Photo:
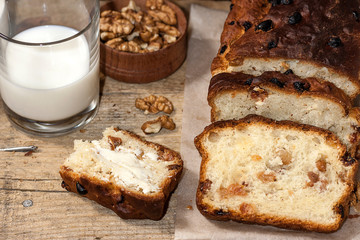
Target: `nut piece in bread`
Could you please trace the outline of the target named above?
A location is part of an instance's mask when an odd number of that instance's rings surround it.
[[[158,220],[162,218],[165,213],[168,200],[171,193],[177,185],[183,168],[183,162],[179,154],[174,151],[160,145],[143,140],[138,136],[132,133],[112,127],[105,129],[102,139],[98,141],[89,141],[75,140],[74,145],[75,150],[66,160],[60,168],[60,174],[63,179],[62,186],[69,191],[77,193],[94,201],[112,210],[123,219],[142,219],[146,218],[154,220]]]
[[[350,196],[354,188],[354,180],[358,165],[358,161],[347,154],[346,148],[332,132],[311,126],[298,124],[290,121],[276,121],[255,115],[251,115],[243,119],[215,122],[205,128],[203,132],[195,138],[195,144],[202,157],[199,183],[196,197],[197,207],[206,218],[217,220],[229,220],[294,229],[322,232],[330,232],[338,230],[348,215]]]

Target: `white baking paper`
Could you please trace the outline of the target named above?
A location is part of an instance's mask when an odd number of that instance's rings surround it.
[[[189,25],[190,34],[187,58],[186,75],[184,98],[182,131],[181,152],[185,167],[183,176],[177,190],[177,204],[175,230],[175,239],[232,239],[236,240],[247,239],[257,240],[272,239],[294,239],[298,240],[309,239],[339,239],[343,240],[352,239],[360,239],[360,218],[347,219],[345,223],[341,229],[335,233],[327,234],[284,230],[274,227],[243,224],[230,221],[226,222],[221,222],[208,220],[200,214],[196,207],[195,196],[198,183],[199,172],[201,159],[193,143],[194,137],[200,133],[210,122],[210,109],[207,103],[207,93],[209,81],[211,77],[210,70],[211,61],[215,56],[220,45],[220,35],[222,31],[224,22],[228,13],[210,9],[196,5],[191,5]]]

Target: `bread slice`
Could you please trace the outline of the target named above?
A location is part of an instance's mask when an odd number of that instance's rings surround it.
[[[294,1],[286,1],[287,5],[275,0],[269,2],[261,8],[264,12],[260,15],[248,10],[248,14],[239,18],[239,14],[229,14],[225,24],[223,35],[235,36],[233,40],[228,39],[221,44],[218,56],[214,60],[211,71],[214,75],[223,72],[242,72],[257,76],[266,71],[277,71],[284,72],[289,69],[302,78],[314,77],[331,82],[341,89],[353,99],[359,94],[360,90],[359,72],[360,66],[358,59],[360,48],[360,37],[359,0],[348,0],[344,1],[330,0],[324,0],[314,1],[310,0]],[[252,19],[250,28],[240,36],[234,32],[245,31],[236,25],[243,23],[245,18]],[[235,3],[232,11],[243,11]],[[233,21],[234,25],[229,25]],[[255,6],[259,11],[259,7]]]
[[[217,220],[231,220],[249,223],[265,224],[285,228],[307,230],[321,232],[330,232],[338,230],[349,213],[349,205],[350,195],[354,187],[354,180],[358,165],[357,160],[348,155],[345,147],[334,134],[329,131],[307,125],[297,124],[290,121],[281,121],[277,122],[260,116],[251,115],[243,119],[216,122],[206,127],[202,133],[195,138],[194,142],[202,158],[199,183],[196,196],[197,207],[206,218]]]
[[[90,141],[74,140],[74,151],[60,168],[60,174],[63,179],[62,186],[69,191],[77,193],[94,201],[112,210],[122,218],[127,219],[142,219],[146,218],[154,220],[158,220],[163,217],[170,194],[177,186],[183,167],[183,163],[179,154],[158,144],[153,143],[143,140],[138,136],[132,133],[112,127],[109,127],[103,133],[103,138],[98,141]]]
[[[277,120],[290,120],[323,128],[333,131],[340,139],[348,147],[349,151],[355,152],[360,140],[360,109],[352,107],[349,99],[344,92],[336,88],[333,84],[326,82],[322,83],[313,78],[302,79],[293,74],[284,74],[277,72],[267,72],[257,77],[241,73],[222,73],[214,76],[210,83],[208,95],[208,102],[211,108],[211,121],[239,119],[251,114],[255,114],[270,118]]]

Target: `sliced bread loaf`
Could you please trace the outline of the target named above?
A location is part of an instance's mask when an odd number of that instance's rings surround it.
[[[285,74],[277,72],[267,72],[257,77],[241,73],[222,73],[214,76],[210,83],[208,95],[208,102],[211,107],[211,117],[212,121],[239,119],[251,114],[255,114],[270,118],[277,120],[291,120],[300,123],[312,125],[333,131],[348,148],[352,152],[356,151],[360,138],[360,112],[359,108],[352,108],[350,101],[343,91],[337,88],[332,84],[328,82],[321,83],[317,79],[313,78],[302,79],[293,74]]]
[[[313,126],[299,124],[289,121],[275,121],[258,116],[252,115],[242,119],[216,122],[206,127],[202,133],[195,138],[195,144],[202,158],[199,183],[196,196],[197,207],[206,218],[217,220],[231,220],[249,223],[266,224],[284,228],[307,230],[322,232],[330,232],[338,230],[348,215],[350,195],[354,187],[354,180],[358,165],[357,161],[346,152],[346,148],[333,133]]]
[[[162,218],[165,212],[166,205],[170,195],[178,183],[183,167],[183,163],[179,154],[158,144],[145,141],[135,134],[112,127],[105,129],[102,140],[87,141],[75,140],[74,145],[75,151],[66,160],[60,169],[60,174],[63,179],[62,186],[69,191],[77,193],[111,209],[122,218],[128,219],[133,218],[137,219],[148,218],[154,220],[158,220]]]

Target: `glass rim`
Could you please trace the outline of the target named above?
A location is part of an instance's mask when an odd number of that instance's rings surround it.
[[[90,21],[87,26],[77,33],[69,37],[62,39],[54,41],[41,43],[35,43],[27,42],[16,40],[0,32],[0,38],[1,38],[9,42],[10,42],[21,45],[32,46],[39,46],[39,47],[43,46],[47,46],[54,45],[69,41],[78,37],[84,34],[91,26],[94,21],[95,16],[96,18],[96,13],[90,20]],[[37,26],[34,27],[45,26],[52,26],[50,25],[39,25]],[[59,26],[61,25],[57,25],[55,26]]]

